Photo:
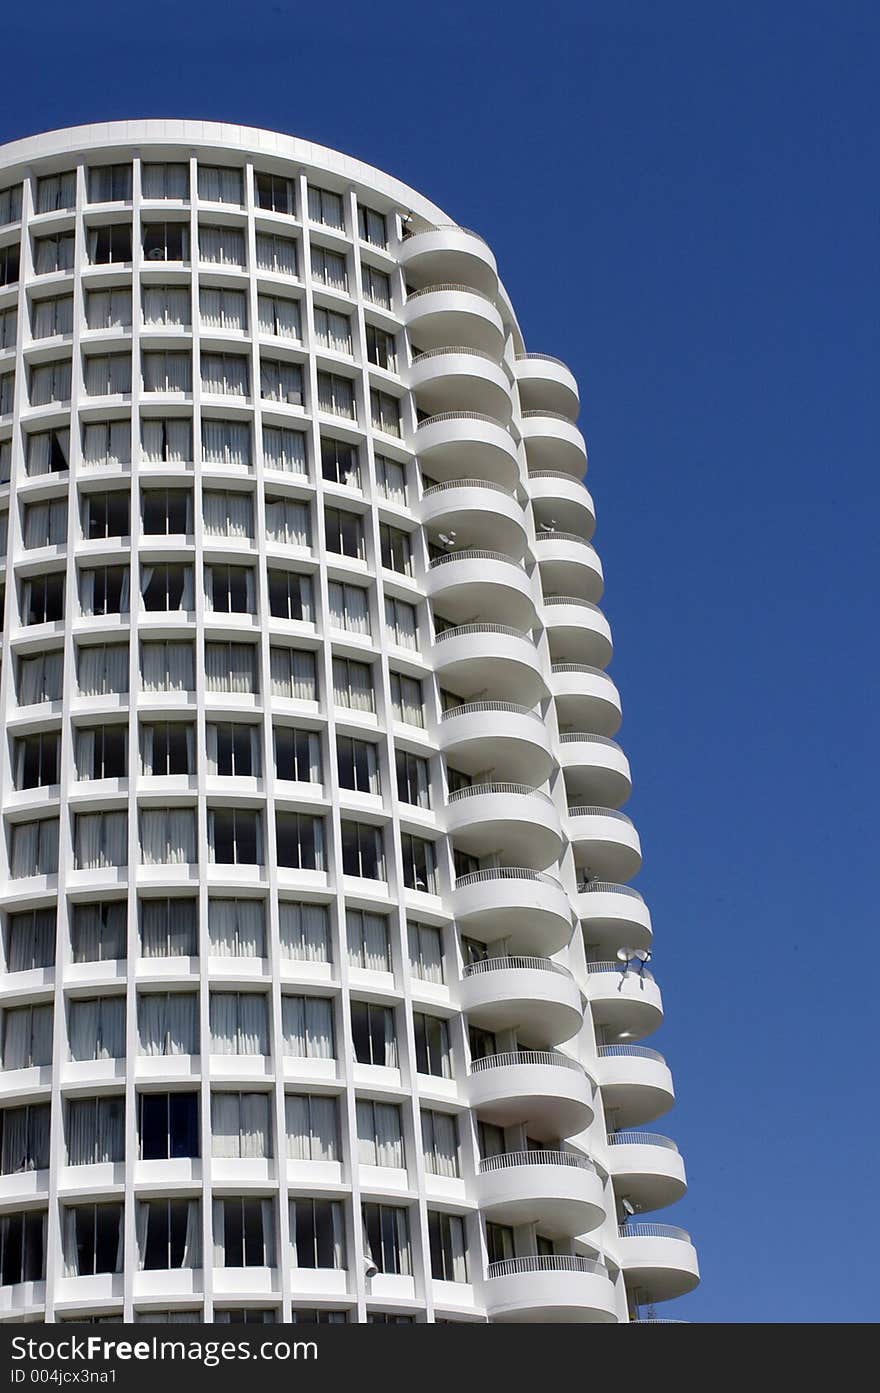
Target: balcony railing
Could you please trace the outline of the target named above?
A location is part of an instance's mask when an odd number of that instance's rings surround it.
[[[470,872],[456,879],[454,888],[459,889],[472,884],[504,879],[530,881],[545,884],[561,892],[563,888],[558,878],[548,873],[520,867],[494,867]]]
[[[570,425],[574,424],[569,417],[563,413],[554,411],[538,409],[530,409],[522,412],[522,419],[542,417],[562,421]]]
[[[570,817],[599,816],[612,818],[633,827],[631,819],[626,815],[614,809],[591,805],[575,805],[568,807],[567,812]]]
[[[606,678],[609,682],[613,681],[605,670],[594,666],[578,662],[567,661],[551,663],[551,671],[554,675],[561,673],[579,673]],[[597,606],[589,605],[592,609],[597,610]]]
[[[434,226],[412,230],[403,229],[402,241],[407,241],[415,237],[442,231],[450,230],[466,234],[475,238],[488,247],[486,240],[482,235],[475,231],[457,224],[451,224],[441,223]]]
[[[535,541],[539,543],[559,541],[575,543],[582,545],[594,552],[594,549],[589,541],[579,534],[559,530],[551,531],[537,532]]]
[[[620,745],[611,738],[587,732],[560,732],[560,743],[584,743],[601,745],[622,752]]]
[[[647,1145],[659,1147],[678,1153],[679,1148],[673,1140],[660,1134],[656,1134],[632,1130],[615,1132],[607,1135],[607,1145]]]
[[[532,709],[519,704],[496,700],[484,700],[475,702],[470,702],[449,708],[441,713],[441,723],[458,716],[490,711],[505,712],[531,717],[543,725],[542,717]],[[517,633],[516,629],[508,632]]]
[[[422,495],[423,499],[434,497],[448,491],[464,488],[474,488],[492,491],[503,495],[515,501],[514,496],[511,491],[502,485],[488,480],[472,478],[464,478],[445,481],[434,485],[427,489]]]
[[[692,1241],[689,1233],[680,1227],[649,1222],[638,1222],[634,1223],[628,1223],[619,1230],[619,1238],[646,1237],[670,1238],[689,1243]]]
[[[435,644],[456,637],[474,634],[486,634],[490,633],[501,634],[528,641],[534,646],[534,641],[529,633],[508,625],[493,623],[481,623],[475,622],[449,628],[436,633],[434,637]],[[450,714],[446,711],[444,715]]]
[[[492,363],[498,366],[498,358],[484,350],[465,345],[450,345],[432,348],[416,354],[411,361],[413,365],[434,357],[451,354],[473,356]]]
[[[438,283],[408,293],[406,303],[426,295],[441,292],[463,293],[475,296],[490,304],[494,304],[492,298],[483,292],[473,287],[458,283]]]
[[[612,1045],[599,1045],[597,1052],[599,1057],[635,1057],[653,1060],[665,1064],[665,1059],[659,1052],[648,1047],[640,1046],[614,1044]]]
[[[562,360],[555,356],[542,353],[526,352],[515,354],[515,361],[541,361],[551,363],[564,368],[569,371],[568,366]]]
[[[462,977],[467,978],[487,972],[510,970],[548,971],[571,978],[571,975],[567,968],[547,958],[524,955],[509,955],[477,960],[464,967]]]
[[[615,974],[622,977],[630,975],[642,977],[651,982],[655,980],[652,973],[648,970],[643,968],[633,968],[631,973],[628,969],[630,965],[617,961],[599,961],[591,962],[587,961],[586,966],[587,975],[598,974]]]
[[[589,1273],[608,1277],[608,1271],[604,1264],[596,1260],[576,1255],[543,1255],[539,1256],[506,1259],[491,1263],[487,1266],[487,1278],[505,1277],[510,1275],[557,1271]]]
[[[626,896],[644,903],[643,897],[639,891],[631,887],[601,880],[588,881],[578,885],[578,893],[606,893]]]
[[[485,413],[465,410],[451,410],[437,413],[417,422],[417,430],[439,422],[453,420],[473,420],[488,423],[507,433],[507,427],[494,417]]]
[[[533,479],[550,479],[562,481],[583,488],[584,492],[587,493],[586,487],[581,481],[576,479],[569,473],[563,470],[547,469],[540,470],[532,470],[528,472],[526,482]]]
[[[448,563],[460,560],[486,560],[508,564],[525,574],[524,570],[520,562],[504,553],[489,550],[469,548],[458,551],[448,552],[431,560],[429,569],[433,570]]]
[[[487,782],[463,787],[449,794],[447,800],[449,804],[455,803],[469,798],[496,794],[535,798],[542,801],[552,807],[552,801],[549,796],[542,791],[527,785],[509,782]]]
[[[579,1061],[557,1051],[521,1050],[504,1052],[471,1060],[471,1073],[483,1072],[489,1069],[525,1065],[535,1065],[565,1068],[581,1073],[585,1072]]]
[[[561,595],[545,595],[544,602],[546,606],[567,605],[578,606],[601,614],[602,612],[599,606],[592,602],[580,597]]]
[[[550,1165],[582,1169],[595,1172],[595,1166],[589,1158],[579,1154],[555,1150],[534,1149],[498,1154],[482,1158],[478,1165],[478,1173],[483,1174],[502,1169],[519,1166]]]

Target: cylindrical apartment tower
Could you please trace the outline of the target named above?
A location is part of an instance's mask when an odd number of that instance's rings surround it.
[[[283,135],[223,124],[149,119],[50,132],[0,148],[0,580],[3,584],[0,899],[2,930],[0,1121],[0,1320],[627,1322],[697,1284],[697,1257],[684,1231],[638,1219],[685,1193],[684,1165],[674,1143],[645,1129],[674,1102],[665,1059],[640,1043],[662,1020],[661,992],[643,961],[652,940],[649,909],[628,882],[640,868],[639,834],[620,808],[631,791],[606,621],[574,377],[561,362],[527,351],[488,245],[411,189],[350,157]]]

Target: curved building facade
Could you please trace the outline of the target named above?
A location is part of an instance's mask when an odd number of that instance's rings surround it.
[[[560,361],[527,351],[489,246],[411,189],[343,155],[279,134],[206,122],[138,121],[55,131],[0,148],[0,582],[3,586],[0,889],[0,1320],[630,1321],[697,1284],[697,1261],[687,1233],[640,1218],[684,1194],[684,1166],[674,1143],[648,1129],[674,1102],[665,1059],[641,1043],[663,1019],[659,986],[638,959],[624,972],[617,952],[650,949],[650,911],[629,882],[641,865],[639,834],[622,809],[630,790],[602,591],[575,378]]]

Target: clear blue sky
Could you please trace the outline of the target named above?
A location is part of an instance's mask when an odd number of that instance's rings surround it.
[[[697,1294],[659,1312],[703,1322],[877,1320],[876,1172],[878,1111],[874,940],[877,920],[878,190],[878,7],[867,3],[539,0],[442,0],[436,5],[303,4],[285,0],[150,0],[147,5],[47,4],[12,8],[4,20],[3,140],[56,126],[129,116],[207,117],[280,129],[338,148],[403,177],[492,243],[531,350],[561,355],[578,374],[617,655],[613,667],[626,707],[622,736],[635,772],[634,813],[647,857],[640,883],[652,906],[669,1023],[655,1039],[673,1063],[680,1101],[663,1125],[683,1143],[692,1191],[667,1217],[690,1226],[700,1247],[704,1284]]]

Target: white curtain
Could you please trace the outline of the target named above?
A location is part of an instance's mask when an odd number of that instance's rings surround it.
[[[140,827],[142,862],[147,865],[154,864],[195,864],[197,859],[195,814],[192,809],[184,808],[142,810]]]
[[[130,328],[132,323],[132,299],[130,290],[119,287],[105,290],[95,290],[87,292],[86,301],[86,315],[88,327],[93,330],[116,328]]]
[[[12,830],[11,851],[11,874],[13,878],[36,875],[53,875],[57,873],[58,861],[59,819],[46,818],[14,825]]]
[[[236,490],[229,491],[207,490],[203,494],[203,507],[205,530],[210,534],[248,539],[254,536],[253,511],[252,495]]]
[[[3,1069],[14,1069],[47,1065],[52,1063],[52,1047],[54,1007],[50,1004],[6,1009],[3,1013]]]
[[[316,306],[314,311],[316,337],[321,344],[338,353],[351,355],[352,351],[351,321],[349,316]]]
[[[140,907],[142,952],[145,957],[194,956],[198,953],[196,903],[195,898],[181,899],[143,899]]]
[[[138,1028],[141,1054],[152,1056],[194,1055],[198,1053],[197,996],[193,993],[149,993],[138,996]]]
[[[303,380],[302,369],[299,364],[263,358],[260,367],[260,385],[261,395],[264,399],[299,406],[303,406]]]
[[[365,588],[331,581],[328,586],[328,593],[331,623],[335,626],[355,633],[370,635],[368,592]]]
[[[256,258],[258,268],[295,277],[297,273],[297,264],[296,243],[291,239],[275,235],[258,232],[256,236]]]
[[[341,1269],[345,1264],[343,1205],[337,1201],[325,1201],[303,1198],[289,1200],[290,1266],[295,1269],[300,1266],[307,1268],[315,1268],[317,1255],[326,1251],[333,1269]],[[298,1213],[303,1216],[303,1251],[299,1253],[297,1217]],[[330,1239],[329,1252],[320,1239]],[[329,1232],[321,1233],[325,1225],[329,1225]]]
[[[266,467],[305,476],[308,472],[306,442],[305,433],[297,430],[263,425],[263,444],[264,460]]]
[[[26,457],[26,469],[29,477],[41,476],[52,472],[53,462],[53,440],[66,470],[69,460],[69,441],[70,433],[68,429],[61,429],[53,432],[43,432],[27,436]]]
[[[391,686],[395,717],[404,723],[420,727],[424,726],[421,686],[419,680],[391,673]]]
[[[73,333],[73,296],[63,296],[58,298],[35,301],[33,309],[33,337],[37,339]]]
[[[301,341],[301,323],[299,302],[285,297],[258,295],[258,317],[260,331],[265,334],[287,338],[297,342]]]
[[[148,352],[143,355],[143,381],[145,391],[152,391],[168,393],[186,393],[192,390],[191,367],[191,359],[189,353],[179,352]]]
[[[455,1117],[451,1114],[423,1109],[421,1115],[423,1150],[427,1172],[452,1178],[460,1175],[457,1125]]]
[[[200,315],[203,325],[207,328],[221,329],[246,333],[247,323],[247,312],[245,292],[208,286],[202,286],[200,290]]]
[[[121,867],[127,865],[127,815],[124,811],[89,814],[77,814],[75,821],[75,864],[77,869],[99,869],[103,867]]]
[[[285,1094],[285,1112],[288,1158],[299,1160],[334,1161],[338,1159],[338,1129],[337,1100],[331,1096]]]
[[[211,1052],[216,1054],[265,1055],[269,1054],[267,1000],[265,995],[256,993],[212,992],[210,999]]]
[[[54,965],[55,960],[56,910],[52,907],[10,915],[8,939],[7,968],[9,972],[25,971],[37,967]]]
[[[385,600],[385,617],[386,625],[393,635],[393,640],[397,645],[412,649],[418,649],[417,612],[415,606],[386,595]]]
[[[213,1092],[211,1101],[212,1156],[220,1158],[265,1158],[271,1156],[270,1095],[266,1093],[241,1093]]]
[[[282,999],[282,1017],[283,1053],[288,1056],[330,1059],[334,1057],[334,1041],[332,1003],[327,998],[284,995]]]
[[[143,314],[145,325],[187,326],[191,317],[190,296],[189,290],[183,287],[167,286],[145,286],[143,294]]]
[[[279,901],[280,944],[282,957],[302,961],[330,962],[332,958],[330,947],[329,916],[326,905],[283,901]]]
[[[142,451],[146,461],[154,463],[183,463],[191,461],[193,456],[192,441],[192,425],[190,419],[169,418],[165,419],[145,419],[142,423]]]
[[[200,164],[198,168],[198,197],[203,200],[241,206],[243,199],[243,179],[242,172],[236,168],[207,166]]]
[[[308,548],[311,543],[309,504],[293,499],[278,499],[266,501],[266,528],[267,536],[270,540],[288,545]]]
[[[70,170],[59,174],[43,176],[38,180],[36,204],[38,213],[56,211],[73,207],[76,199],[76,170]]]
[[[125,959],[127,955],[126,936],[127,911],[125,900],[102,902],[74,906],[72,929],[73,961],[78,962],[117,960]]]
[[[60,700],[62,694],[63,654],[61,650],[40,654],[32,658],[21,657],[19,665],[19,704],[25,705],[46,701]]]
[[[356,419],[354,384],[351,379],[328,373],[318,372],[318,400],[320,410],[327,413],[340,415],[352,419]]]
[[[312,275],[314,279],[331,288],[343,292],[347,291],[348,281],[345,257],[319,246],[313,245],[311,251],[311,259]]]
[[[208,901],[208,921],[211,952],[217,956],[234,957],[262,957],[266,956],[265,931],[265,905],[261,899],[224,899],[213,897]]]
[[[141,657],[143,686],[146,691],[191,691],[195,689],[194,656],[193,644],[189,642],[170,641],[166,643],[159,642],[143,643],[141,647]]]
[[[78,1061],[89,1061],[112,1058],[122,1058],[125,1054],[125,1000],[121,997],[102,997],[92,999],[71,1001],[69,1008],[69,1037],[71,1059]]]
[[[32,548],[63,544],[66,539],[67,527],[67,501],[62,499],[30,504],[26,507],[24,523],[24,543],[26,548]]]
[[[201,353],[201,367],[202,385],[205,392],[231,395],[243,397],[248,394],[248,360],[244,357],[230,354],[214,353]]]
[[[439,930],[431,926],[408,923],[408,930],[411,967],[414,975],[424,980],[442,984],[444,979],[443,974],[442,937]]]
[[[256,666],[256,652],[253,645],[234,643],[205,643],[206,686],[208,690],[247,693],[255,693],[257,689]]]
[[[127,354],[118,353],[104,356],[90,356],[86,358],[85,380],[86,394],[91,395],[109,395],[131,392],[131,357]]]
[[[347,932],[349,955],[349,960],[352,965],[375,971],[390,972],[391,968],[390,948],[388,934],[387,919],[384,915],[355,910],[347,910]]]
[[[405,1163],[400,1109],[398,1105],[380,1103],[369,1100],[358,1100],[356,1106],[359,1161],[364,1164],[403,1169]]]
[[[406,506],[406,473],[403,465],[384,456],[376,455],[376,470],[378,486],[384,497],[389,501],[402,506]]]
[[[71,363],[59,361],[35,367],[31,370],[31,384],[30,399],[32,405],[43,405],[53,402],[69,401],[71,392]]]
[[[78,683],[81,694],[91,696],[127,692],[129,688],[129,650],[126,644],[108,645],[83,645],[78,648]]]
[[[202,444],[204,457],[209,462],[245,466],[251,465],[250,426],[246,423],[210,418],[202,418]]]
[[[270,669],[273,695],[306,701],[317,701],[317,680],[315,656],[311,651],[272,647],[270,651]]]
[[[186,200],[189,195],[189,166],[183,163],[144,163],[141,167],[142,194],[145,199],[167,199]]]
[[[116,466],[128,464],[131,458],[131,430],[129,421],[126,419],[117,421],[86,424],[83,434],[83,463],[91,467],[99,465]]]
[[[341,195],[331,191],[315,188],[310,186],[308,190],[308,201],[309,217],[312,221],[333,227],[340,230],[344,230],[343,206]]]

